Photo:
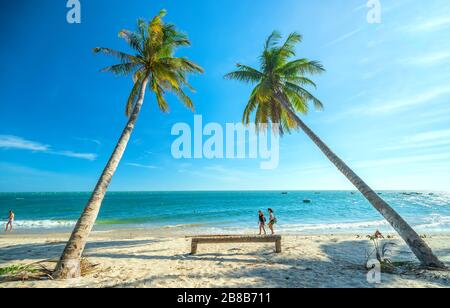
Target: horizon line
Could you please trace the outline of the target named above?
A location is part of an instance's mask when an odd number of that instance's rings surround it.
[[[315,190],[307,189],[286,190],[276,189],[271,190],[259,189],[255,189],[253,190],[249,189],[241,190],[238,189],[234,190],[135,190],[121,190],[109,191],[105,194],[112,193],[175,193],[198,192],[360,192],[355,189],[319,189]],[[375,192],[415,192],[422,193],[420,192],[437,193],[450,193],[450,190],[435,190],[425,189],[421,190],[411,189],[380,189],[378,190],[374,189]],[[47,194],[56,193],[92,193],[92,191],[0,191],[0,194],[15,194],[22,193],[26,194],[33,193],[49,193]]]

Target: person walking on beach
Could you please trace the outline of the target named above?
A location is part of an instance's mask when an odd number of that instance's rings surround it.
[[[274,226],[277,222],[277,220],[274,214],[274,212],[270,207],[268,210],[270,216],[270,220],[268,226],[271,231],[272,235],[276,234],[275,233],[274,230]]]
[[[259,231],[260,231],[259,235],[263,235],[262,234],[263,231],[265,236],[267,234],[265,228],[266,219],[263,212],[261,210],[257,213],[259,213]]]
[[[6,232],[8,232],[8,227],[10,232],[13,230],[13,224],[15,215],[11,209],[9,212],[8,221],[6,225],[5,233]]]

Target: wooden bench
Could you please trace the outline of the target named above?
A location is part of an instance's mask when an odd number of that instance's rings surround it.
[[[231,235],[222,235],[218,236],[214,235],[209,235],[207,236],[198,236],[192,237],[191,250],[191,254],[193,255],[197,253],[199,243],[200,244],[214,244],[237,243],[275,243],[275,249],[276,253],[281,253],[282,249],[281,244],[282,238],[280,235],[262,236],[253,236]]]

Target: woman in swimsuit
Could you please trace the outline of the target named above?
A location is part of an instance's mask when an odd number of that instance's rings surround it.
[[[277,220],[275,216],[274,215],[274,211],[270,208],[269,207],[268,211],[270,215],[270,221],[268,225],[268,226],[271,231],[273,236],[275,234],[274,230],[274,226],[277,222]]]
[[[263,235],[262,234],[263,231],[265,236],[267,234],[265,228],[266,219],[263,212],[261,210],[258,212],[259,216],[259,231],[260,231],[259,235]]]
[[[14,217],[15,217],[14,213],[10,210],[9,212],[8,221],[6,225],[5,233],[6,232],[8,232],[8,228],[10,229],[9,231],[11,232],[13,228]]]

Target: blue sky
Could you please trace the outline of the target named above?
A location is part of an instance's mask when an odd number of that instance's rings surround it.
[[[327,70],[326,74],[314,78],[319,88],[313,92],[326,104],[324,112],[312,112],[304,119],[323,140],[375,189],[450,190],[450,3],[446,0],[428,2],[408,0],[382,0],[382,24],[369,24],[366,19],[368,11],[365,0],[317,1],[283,0],[279,1],[259,0],[188,1],[180,0],[154,1],[82,0],[82,24],[66,23],[66,1],[19,1],[3,4],[0,13],[0,30],[4,39],[0,53],[2,61],[0,72],[0,191],[87,191],[92,189],[125,123],[124,105],[132,84],[131,78],[121,78],[99,73],[99,69],[111,63],[112,59],[93,55],[92,47],[101,46],[127,51],[127,46],[117,36],[119,29],[133,29],[138,17],[150,18],[163,8],[168,10],[167,20],[189,34],[194,46],[179,53],[201,64],[207,72],[190,80],[198,91],[192,96],[205,122],[239,122],[252,87],[223,79],[223,75],[232,70],[237,62],[256,66],[265,38],[275,29],[287,34],[294,31],[301,32],[305,39],[298,49],[298,56],[321,61]],[[174,160],[170,151],[172,142],[171,129],[176,122],[193,123],[193,115],[169,95],[171,114],[160,114],[153,97],[148,95],[132,139],[110,189],[117,191],[179,190],[324,189],[353,189],[347,181],[300,131],[281,140],[280,165],[276,170],[260,170],[258,160]]]

